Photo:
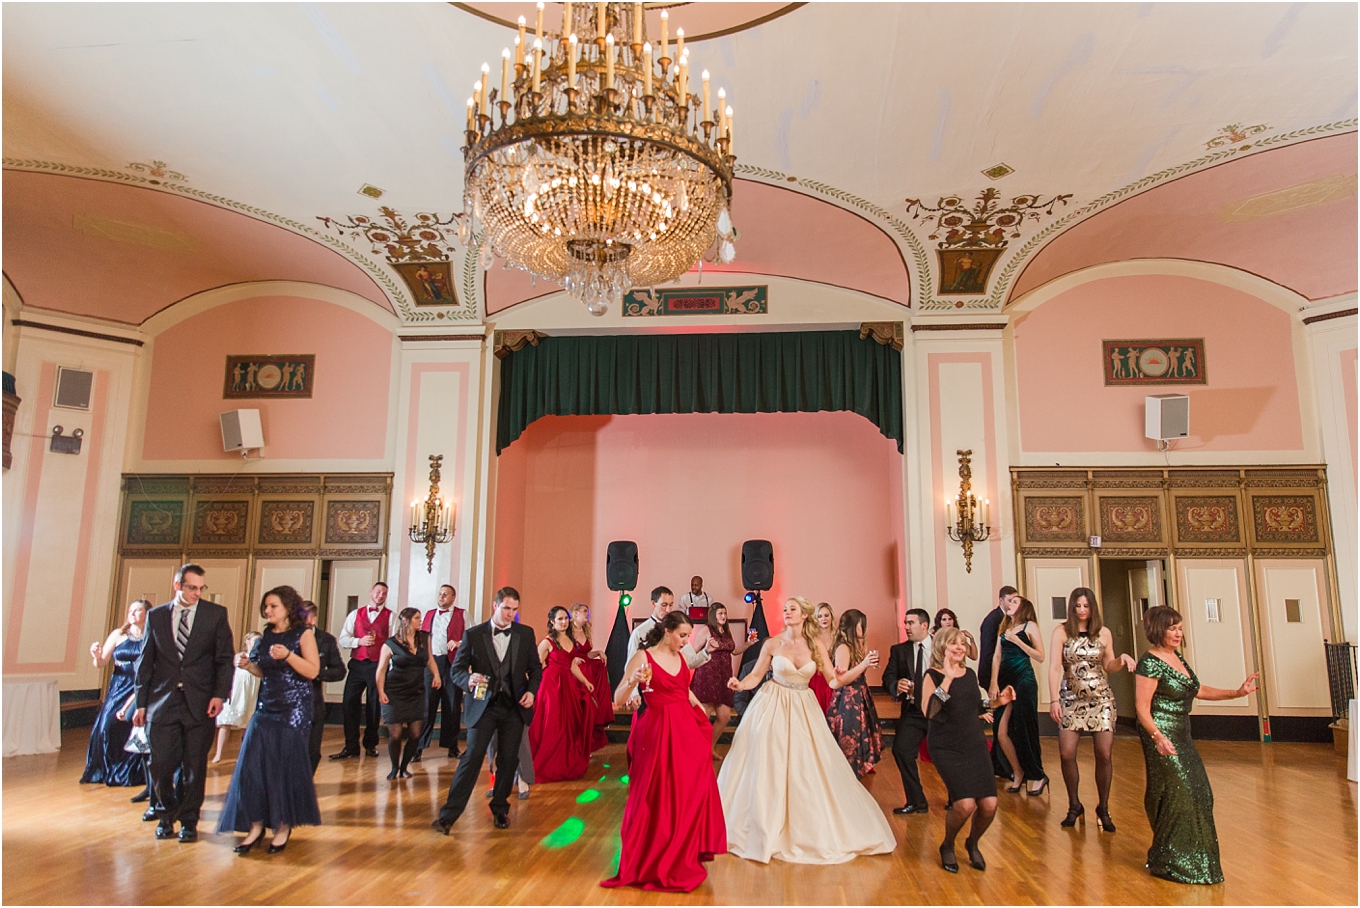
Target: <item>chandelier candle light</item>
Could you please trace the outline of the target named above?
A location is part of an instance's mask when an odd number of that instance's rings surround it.
[[[971,565],[974,543],[987,540],[990,536],[990,504],[988,499],[980,500],[971,492],[971,456],[973,452],[969,450],[958,450],[960,485],[956,502],[946,499],[945,504],[946,512],[945,531],[949,540],[962,543],[965,560],[966,572],[971,573]]]
[[[425,546],[427,557],[427,573],[431,573],[436,546],[450,541],[453,534],[453,506],[443,501],[439,487],[443,455],[429,455],[430,467],[430,489],[424,502],[417,500],[412,503],[409,535],[412,542]]]
[[[661,11],[661,38],[655,48],[648,41],[643,3],[564,3],[561,32],[543,30],[544,4],[538,3],[535,30],[526,61],[526,21],[519,18],[512,75],[510,48],[503,50],[500,91],[491,89],[489,65],[484,64],[469,103],[465,137],[465,210],[472,214],[465,241],[481,232],[483,266],[490,266],[493,254],[538,277],[561,283],[597,316],[631,289],[674,281],[708,253],[709,261],[731,262],[736,256],[730,210],[733,165],[731,114],[724,89],[718,89],[717,107],[710,104],[709,72],[703,70],[702,99],[688,93],[689,62],[682,29],[677,29],[676,58],[670,58],[668,11]]]

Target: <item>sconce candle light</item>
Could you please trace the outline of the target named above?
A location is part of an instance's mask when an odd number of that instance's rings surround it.
[[[956,501],[946,500],[946,516],[945,531],[949,540],[962,543],[966,571],[971,573],[971,562],[974,543],[987,540],[990,536],[990,499],[979,500],[972,492],[971,479],[971,456],[973,452],[969,450],[958,450],[960,485]]]
[[[450,541],[453,534],[454,516],[452,503],[446,504],[440,494],[439,486],[443,455],[430,455],[429,493],[424,501],[412,501],[409,533],[410,538],[415,544],[424,544],[427,555],[427,573],[432,573],[433,560],[436,546]]]

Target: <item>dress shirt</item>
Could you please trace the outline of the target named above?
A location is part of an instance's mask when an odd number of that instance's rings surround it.
[[[491,621],[492,637],[493,646],[498,660],[504,661],[510,642],[512,636],[508,633],[497,633],[497,631],[509,631],[514,625],[508,625],[504,628],[499,627],[494,621]]]
[[[915,685],[909,700],[919,709],[921,705],[920,696],[920,691],[925,675],[931,668],[931,662],[933,646],[933,635],[928,635],[922,642],[906,641],[911,644],[909,670],[911,679]],[[917,658],[920,658],[920,676],[916,674]]]
[[[691,592],[687,592],[680,597],[678,603],[678,607],[684,610],[687,615],[693,607],[711,608],[712,604],[712,598],[705,592],[701,592],[696,596]]]
[[[191,635],[196,616],[196,610],[197,602],[192,606],[184,606],[176,597],[172,612],[172,633],[177,633],[178,626],[181,619],[181,613],[187,612],[187,631]]]
[[[626,659],[631,660],[640,647],[641,640],[652,628],[658,621],[651,615],[634,629],[629,639]],[[710,661],[711,657],[706,649],[697,652],[688,643],[680,651],[692,671]]]
[[[442,609],[436,608],[432,621],[430,635],[430,646],[432,654],[437,657],[446,656],[448,650],[447,629],[453,613],[452,605],[449,609]]]
[[[353,649],[359,645],[358,640],[355,636],[355,629],[359,610],[355,609],[347,615],[341,632],[338,637],[340,648]],[[399,627],[399,622],[396,611],[389,609],[389,637],[394,636]],[[381,609],[370,604],[363,607],[369,610],[368,617],[370,621],[376,619]]]

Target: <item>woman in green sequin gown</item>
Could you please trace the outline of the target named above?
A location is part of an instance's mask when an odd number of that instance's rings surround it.
[[[1213,811],[1213,795],[1205,768],[1191,737],[1189,717],[1194,700],[1227,700],[1246,696],[1257,689],[1255,673],[1234,691],[1203,686],[1178,651],[1183,639],[1182,616],[1173,609],[1161,606],[1148,609],[1143,622],[1150,648],[1137,665],[1136,704],[1140,738],[1146,762],[1147,785],[1144,802],[1153,835],[1147,865],[1153,876],[1183,883],[1214,884],[1223,882]]]

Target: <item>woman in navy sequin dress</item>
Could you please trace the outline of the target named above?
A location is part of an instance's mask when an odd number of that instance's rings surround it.
[[[80,779],[81,783],[103,783],[109,786],[140,786],[146,783],[145,769],[141,755],[126,752],[125,747],[132,727],[122,710],[135,685],[135,665],[141,653],[144,641],[143,634],[150,602],[139,599],[129,605],[125,624],[110,633],[105,642],[91,644],[90,651],[95,667],[100,668],[112,660],[114,664],[105,702],[91,731],[85,772]],[[133,797],[134,802],[145,798]]]
[[[220,821],[218,832],[240,831],[248,834],[234,849],[244,856],[263,835],[266,827],[275,831],[268,853],[283,851],[294,826],[321,824],[309,754],[309,735],[314,706],[312,680],[321,670],[314,634],[308,627],[302,599],[292,587],[282,586],[265,593],[259,611],[268,624],[249,657],[238,655],[238,665],[262,677],[256,711],[245,734]]]

